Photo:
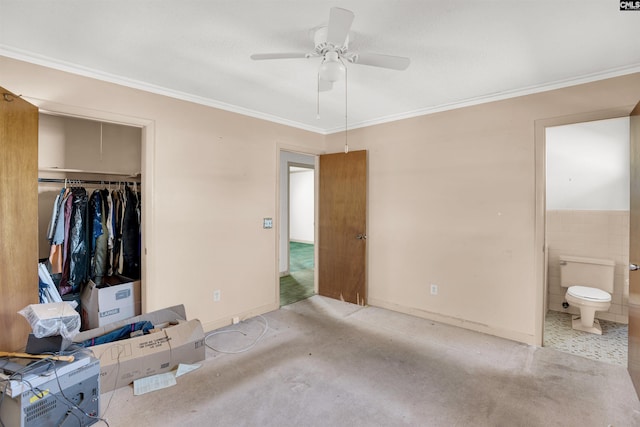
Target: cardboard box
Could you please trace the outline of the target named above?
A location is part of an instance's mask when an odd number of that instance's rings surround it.
[[[83,329],[93,329],[141,314],[140,281],[134,281],[123,276],[105,276],[102,284],[98,286],[93,281],[89,281],[85,287],[81,295],[81,307],[82,325]]]
[[[78,343],[100,336],[127,325],[142,321],[149,321],[156,325],[166,324],[170,322],[179,322],[177,324],[149,334],[123,340],[87,347],[100,362],[100,391],[104,393],[128,385],[137,379],[173,370],[181,363],[191,364],[205,359],[204,331],[199,320],[186,320],[184,305],[179,305],[110,324],[106,326],[82,332],[74,336],[74,341]]]

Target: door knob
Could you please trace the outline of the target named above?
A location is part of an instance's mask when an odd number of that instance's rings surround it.
[[[357,239],[362,240],[366,240],[367,238],[366,234],[358,234],[356,237]]]
[[[629,266],[629,270],[632,271],[640,270],[640,266],[636,264],[630,264]]]

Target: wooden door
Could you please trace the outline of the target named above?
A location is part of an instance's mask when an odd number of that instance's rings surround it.
[[[319,224],[318,247],[318,294],[360,305],[366,305],[366,217],[367,183],[367,151],[355,151],[353,152],[322,155],[319,160]]]
[[[630,118],[630,147],[631,167],[630,200],[630,240],[629,259],[632,264],[640,265],[640,102],[632,112]],[[637,393],[640,397],[640,270],[629,271],[629,301],[628,308],[629,312],[628,339],[628,369]]]
[[[28,335],[31,330],[29,323],[16,312],[28,305],[38,302],[38,278],[37,271],[38,253],[37,242],[38,220],[37,199],[38,193],[37,184],[38,108],[0,87],[0,332],[0,350],[13,351],[24,348]]]

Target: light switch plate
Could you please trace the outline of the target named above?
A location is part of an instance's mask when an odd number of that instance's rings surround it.
[[[269,229],[273,228],[273,219],[271,218],[264,218],[263,221],[263,228],[265,229]]]

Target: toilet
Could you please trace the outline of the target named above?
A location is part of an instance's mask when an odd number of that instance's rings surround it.
[[[565,298],[569,305],[578,308],[580,312],[580,316],[573,316],[572,323],[572,328],[578,330],[601,335],[602,331],[599,321],[595,317],[596,311],[607,311],[611,304],[611,295],[613,291],[615,261],[604,259],[586,258],[571,256],[560,256],[560,278],[561,286],[567,288]]]

